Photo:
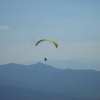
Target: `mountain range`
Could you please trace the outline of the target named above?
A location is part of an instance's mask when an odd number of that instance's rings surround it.
[[[99,70],[100,72],[100,58],[99,60],[98,58],[96,63],[95,59],[86,61],[84,60],[71,59],[67,60],[56,60],[48,59],[48,61],[44,62],[46,61],[41,61],[42,63],[47,64],[53,66],[57,68],[64,69],[68,68],[75,69],[90,69]]]
[[[47,61],[42,60],[40,61],[41,63],[49,65],[55,67],[55,68],[64,69],[70,68],[71,69],[91,69],[100,71],[100,59],[76,59],[62,60],[58,60],[48,59],[47,57]],[[29,65],[37,63],[38,62],[24,62],[21,64],[28,65]]]
[[[0,65],[0,94],[3,94],[1,95],[0,96],[1,100],[5,100],[8,98],[10,98],[9,100],[11,100],[11,97],[13,98],[12,99],[17,98],[16,96],[19,95],[17,96],[23,99],[15,99],[18,100],[25,100],[25,95],[27,98],[26,100],[34,100],[32,99],[39,100],[81,100],[100,100],[100,71],[98,71],[90,69],[85,70],[83,69],[79,70],[67,69],[59,69],[49,65],[38,62],[38,63],[31,65],[24,65],[12,63],[3,65]],[[1,99],[4,98],[5,98],[4,94],[5,95],[9,96],[5,99]],[[6,94],[10,92],[11,94],[8,95]],[[32,96],[32,92],[34,94],[35,96]],[[10,96],[13,94],[16,95],[14,96]],[[43,93],[43,95],[40,94]],[[35,97],[36,95],[38,96],[36,97]],[[40,97],[40,98],[38,97],[39,95]],[[15,90],[15,94],[14,92]],[[24,98],[23,96],[24,94]],[[36,91],[38,92],[35,92]],[[51,98],[52,97],[54,98]]]

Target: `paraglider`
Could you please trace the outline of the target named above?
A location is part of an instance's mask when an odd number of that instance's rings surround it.
[[[40,42],[44,41],[48,41],[52,42],[55,46],[57,49],[58,45],[54,40],[47,38],[43,38],[45,39],[42,39],[36,42],[36,47]],[[44,58],[45,61],[47,61],[47,58]]]

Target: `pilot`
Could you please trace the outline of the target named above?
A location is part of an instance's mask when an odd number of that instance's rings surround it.
[[[44,58],[45,61],[47,61],[47,58]]]

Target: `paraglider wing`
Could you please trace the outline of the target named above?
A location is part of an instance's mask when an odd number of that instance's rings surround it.
[[[54,40],[47,38],[43,38],[45,39],[42,39],[38,41],[37,40],[36,47],[40,42],[45,41],[49,41],[53,43],[56,47],[57,49],[58,45]]]

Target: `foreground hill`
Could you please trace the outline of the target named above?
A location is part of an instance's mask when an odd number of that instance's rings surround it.
[[[54,93],[43,91],[31,89],[27,89],[15,87],[14,86],[12,87],[13,86],[8,86],[0,85],[0,100],[78,100],[76,98],[65,94],[60,94]]]

